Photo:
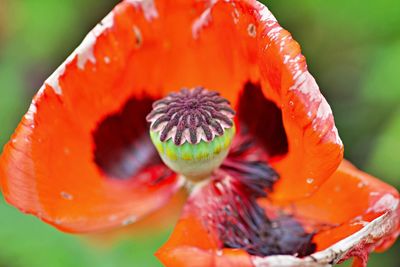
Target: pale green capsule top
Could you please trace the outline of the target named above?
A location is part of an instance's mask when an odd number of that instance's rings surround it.
[[[212,172],[214,170],[219,167],[227,155],[235,133],[235,127],[229,128],[231,129],[226,130],[224,135],[217,137],[212,142],[201,141],[197,144],[184,143],[184,144],[177,147],[171,139],[166,142],[160,142],[159,133],[151,131],[150,133],[151,139],[162,159],[166,165],[176,172],[181,174],[191,180],[201,180],[209,176]]]

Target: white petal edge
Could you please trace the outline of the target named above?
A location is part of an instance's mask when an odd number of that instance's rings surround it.
[[[97,24],[95,28],[86,36],[82,42],[72,53],[56,70],[45,82],[43,86],[42,86],[37,94],[42,94],[47,84],[53,89],[56,94],[62,95],[62,89],[59,83],[59,79],[65,72],[66,66],[72,62],[77,56],[77,65],[79,69],[84,70],[87,62],[89,61],[94,64],[96,63],[96,59],[93,52],[93,49],[96,43],[97,39],[102,33],[108,29],[113,27],[114,21],[114,11],[111,11],[101,22]],[[158,13],[153,0],[126,0],[127,3],[142,11],[146,19],[150,21],[158,17]]]
[[[317,252],[304,258],[300,258],[288,255],[282,255],[263,257],[252,256],[252,261],[255,267],[298,267],[302,266],[311,267],[320,267],[333,266],[346,256],[351,251],[359,245],[363,243],[366,244],[377,242],[389,232],[394,230],[395,224],[392,222],[396,220],[397,213],[396,211],[399,205],[399,200],[393,198],[393,202],[389,206],[390,210],[381,216],[366,224],[362,229],[322,251]]]

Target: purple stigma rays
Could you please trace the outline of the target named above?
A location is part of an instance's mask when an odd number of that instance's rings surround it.
[[[220,96],[219,92],[209,91],[201,87],[197,87],[191,90],[185,88],[176,93],[172,93],[164,98],[153,103],[153,109],[146,118],[151,124],[151,130],[160,133],[160,141],[164,142],[172,138],[175,145],[181,145],[186,142],[193,144],[197,144],[202,140],[210,143],[216,136],[222,136],[226,129],[234,127],[233,119],[235,112],[230,106],[229,101]]]

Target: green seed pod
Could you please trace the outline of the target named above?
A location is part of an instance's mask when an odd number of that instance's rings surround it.
[[[233,120],[235,112],[230,108],[228,100],[224,99],[216,92],[208,91],[201,87],[191,90],[183,89],[178,93],[173,93],[164,98],[154,103],[152,112],[147,116],[147,120],[151,123],[150,128],[150,133],[151,139],[165,164],[178,173],[193,181],[200,181],[209,177],[214,170],[219,167],[227,155],[232,141],[235,134],[235,128]]]

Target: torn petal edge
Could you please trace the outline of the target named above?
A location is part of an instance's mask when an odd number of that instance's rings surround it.
[[[384,237],[387,233],[394,232],[395,238],[398,233],[396,233],[396,227],[400,212],[399,205],[399,201],[394,198],[390,208],[391,209],[384,214],[369,223],[359,231],[349,236],[326,249],[315,253],[304,258],[283,255],[264,257],[252,256],[252,261],[255,267],[264,267],[273,266],[277,267],[298,266],[308,266],[312,267],[333,265],[352,257],[352,252],[358,249],[363,248],[367,249],[376,248],[380,246],[386,241]],[[381,199],[381,200],[387,196],[385,194]]]
[[[93,50],[99,36],[103,34],[106,30],[111,29],[114,25],[114,16],[117,9],[114,9],[99,23],[95,26],[95,28],[86,35],[82,42],[72,53],[50,76],[44,83],[40,89],[38,95],[42,94],[46,87],[46,85],[51,87],[57,95],[62,95],[62,89],[59,83],[59,79],[64,75],[66,67],[73,62],[76,57],[77,59],[77,65],[79,69],[84,70],[88,61],[96,64],[96,60]],[[148,21],[150,21],[158,17],[158,12],[155,7],[154,0],[125,0],[124,2],[127,4],[132,5],[135,9],[143,11],[143,14]]]

